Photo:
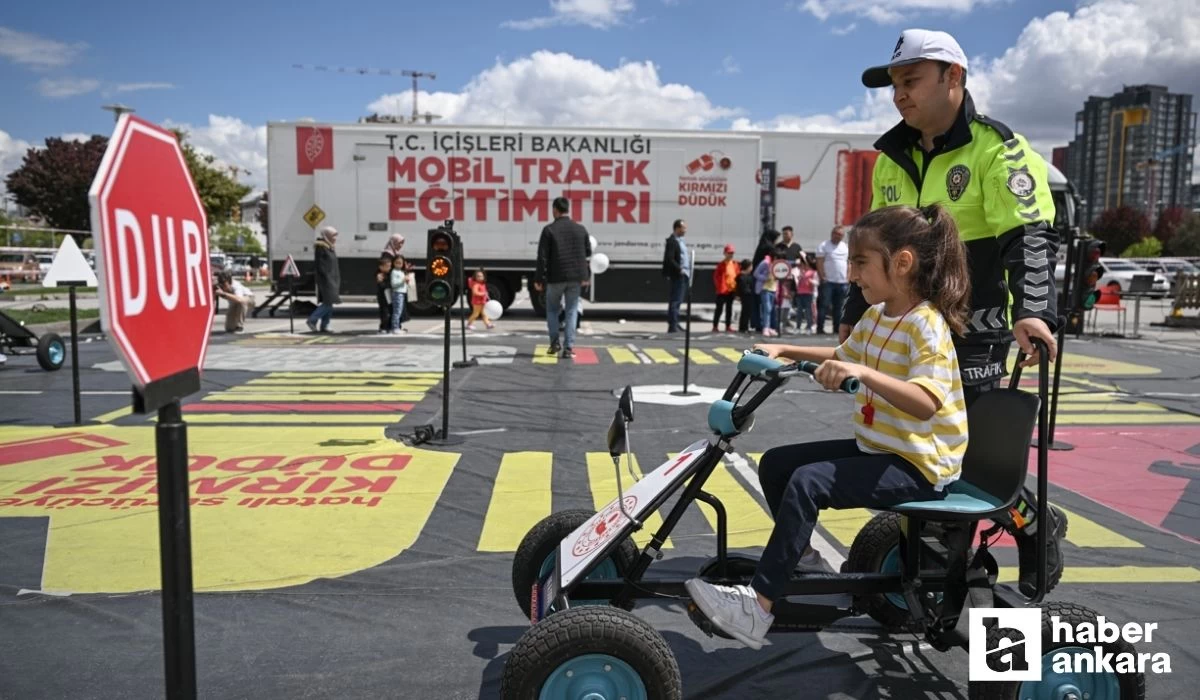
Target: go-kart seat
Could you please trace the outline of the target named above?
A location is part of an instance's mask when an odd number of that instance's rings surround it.
[[[968,411],[968,446],[963,462],[960,478],[946,487],[946,497],[940,500],[905,502],[885,510],[932,521],[968,521],[985,519],[1003,513],[1015,502],[1025,482],[1032,435],[1038,419],[1039,399],[1037,395],[1014,389],[997,389],[981,394]]]

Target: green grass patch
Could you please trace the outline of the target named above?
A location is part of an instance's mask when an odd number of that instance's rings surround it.
[[[68,296],[68,288],[64,287],[58,288],[49,288],[38,286],[33,287],[20,287],[0,293],[0,298],[13,298],[46,297],[59,295]],[[94,295],[97,289],[93,287],[77,287],[77,295]]]
[[[68,308],[51,308],[40,311],[36,311],[29,309],[23,309],[5,310],[4,313],[18,322],[28,325],[69,321],[70,313]],[[91,309],[77,309],[77,320],[84,321],[99,318],[99,309],[89,308]]]

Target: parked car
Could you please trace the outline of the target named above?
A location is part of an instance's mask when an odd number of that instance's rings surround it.
[[[52,265],[55,256],[51,254],[39,254],[35,256],[37,260],[42,278],[46,276]]]
[[[1105,273],[1098,282],[1097,287],[1103,289],[1115,284],[1117,291],[1125,291],[1130,289],[1134,276],[1140,274],[1150,274],[1154,276],[1150,294],[1151,298],[1163,298],[1169,294],[1169,283],[1164,275],[1149,271],[1131,260],[1120,258],[1101,258],[1099,262],[1105,269]]]
[[[30,253],[2,253],[0,257],[0,277],[5,277],[11,282],[19,281],[26,282],[36,282],[41,276],[41,269],[35,256]]]
[[[1132,259],[1146,269],[1163,275],[1169,281],[1169,292],[1173,297],[1177,291],[1178,273],[1191,274],[1200,274],[1200,269],[1191,263],[1180,258],[1156,258],[1152,259]]]

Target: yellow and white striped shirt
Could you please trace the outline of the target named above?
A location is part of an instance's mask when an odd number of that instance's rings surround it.
[[[862,410],[867,404],[868,390],[864,387],[856,396],[855,435],[859,449],[870,454],[893,453],[911,462],[940,490],[959,477],[968,439],[967,418],[959,367],[950,329],[942,316],[933,305],[926,301],[919,304],[902,319],[883,315],[883,303],[872,306],[863,315],[846,341],[835,350],[836,359],[876,368],[886,375],[921,386],[938,400],[941,406],[929,420],[920,420],[891,405],[883,396],[873,394],[873,423],[867,426]]]

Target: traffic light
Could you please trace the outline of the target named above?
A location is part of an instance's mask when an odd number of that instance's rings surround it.
[[[1078,246],[1078,257],[1076,261],[1073,311],[1086,311],[1091,309],[1100,298],[1100,290],[1095,287],[1106,271],[1099,261],[1106,251],[1106,243],[1097,239],[1080,239]]]
[[[449,307],[455,303],[462,287],[461,241],[454,230],[452,221],[447,221],[442,227],[428,230],[427,245],[426,281],[424,293],[425,299],[440,307]]]

